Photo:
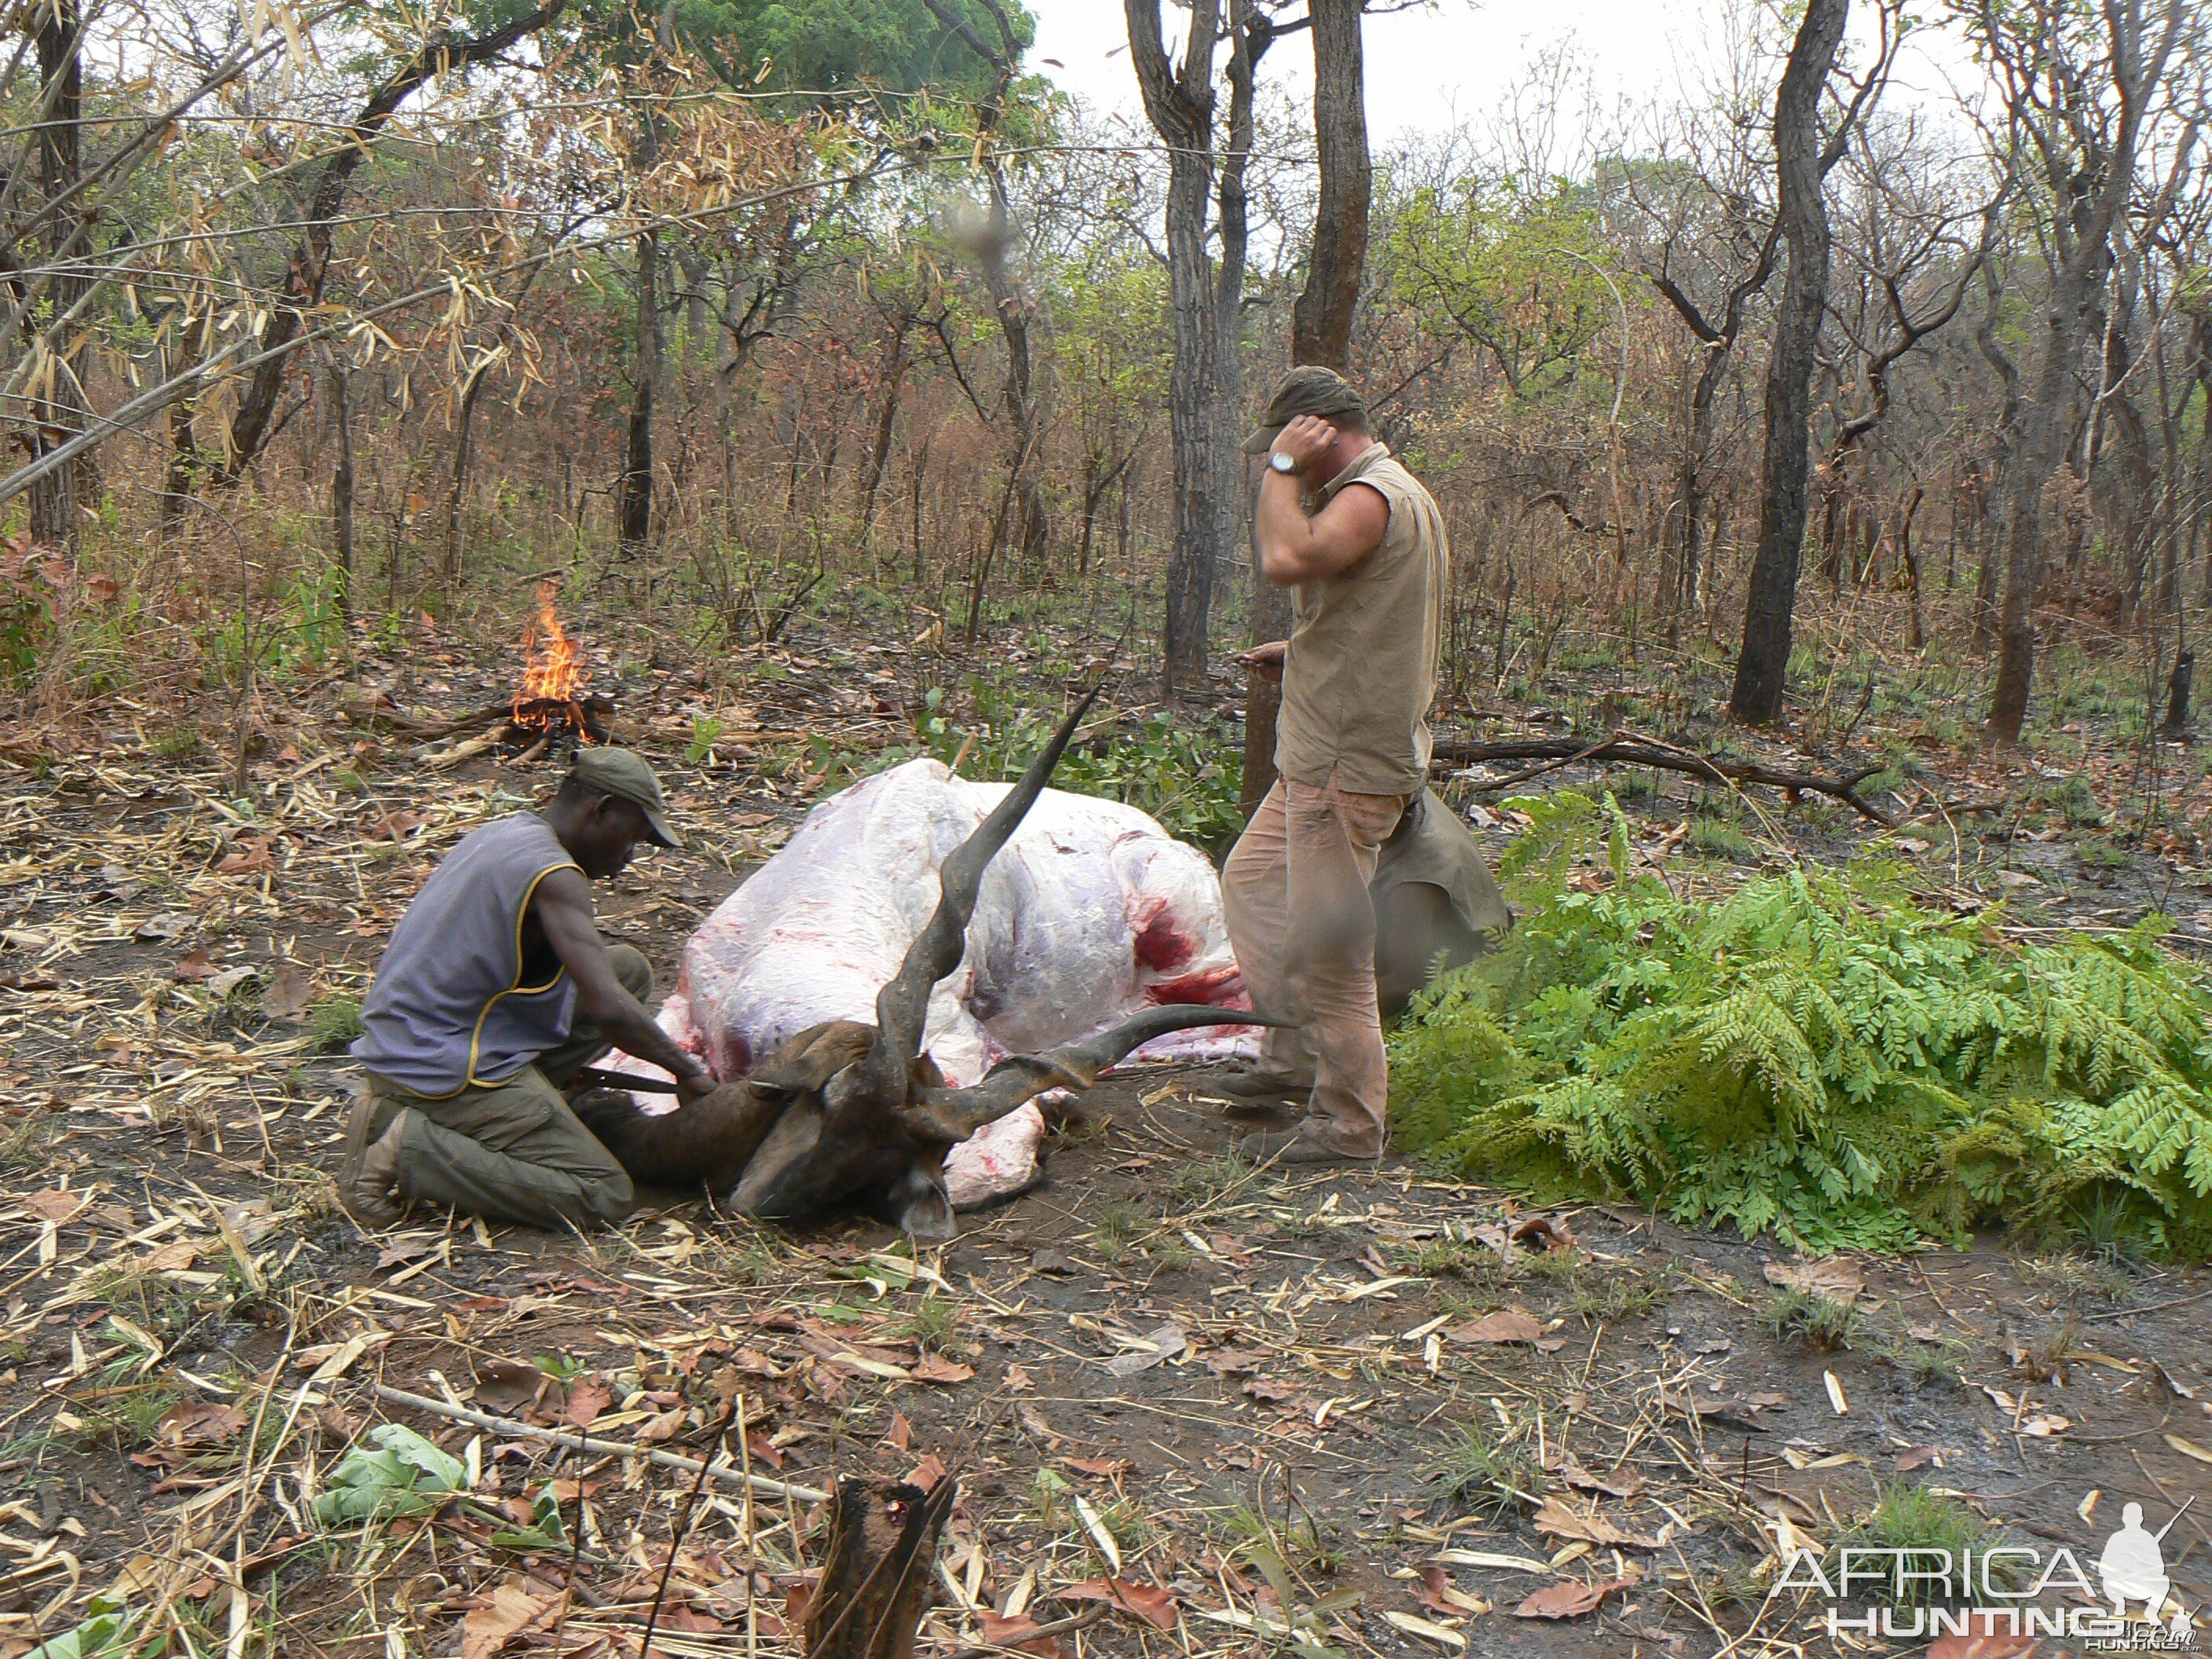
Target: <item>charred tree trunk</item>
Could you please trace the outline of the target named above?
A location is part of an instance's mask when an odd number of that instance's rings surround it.
[[[661,339],[659,314],[660,247],[658,234],[647,230],[637,237],[633,391],[617,501],[618,538],[625,552],[635,556],[648,546],[653,531],[654,403],[661,368]]]
[[[1731,717],[1749,724],[1771,724],[1781,714],[1792,634],[1795,596],[1805,524],[1810,388],[1828,275],[1830,234],[1822,192],[1819,118],[1820,97],[1840,44],[1849,0],[1810,0],[1777,94],[1776,128],[1778,223],[1789,250],[1789,269],[1777,315],[1765,400],[1765,427],[1759,524],[1739,660],[1729,705]]]
[[[1182,63],[1171,65],[1165,51],[1159,0],[1123,0],[1133,57],[1149,120],[1170,152],[1165,217],[1173,346],[1170,392],[1173,521],[1167,575],[1163,679],[1167,696],[1202,685],[1206,678],[1212,591],[1218,552],[1233,533],[1235,459],[1220,417],[1223,369],[1214,267],[1208,246],[1208,210],[1213,182],[1214,111],[1213,55],[1221,34],[1223,0],[1194,0]]]
[[[351,593],[355,568],[354,504],[355,476],[348,375],[334,353],[329,364],[328,375],[336,452],[330,490],[333,544],[341,574],[341,606],[349,617],[351,613]]]
[[[1319,194],[1306,282],[1294,306],[1291,356],[1294,364],[1319,364],[1348,375],[1352,331],[1363,285],[1371,208],[1372,168],[1365,113],[1361,0],[1314,0],[1310,8],[1316,76],[1314,103]],[[1281,692],[1280,680],[1252,675],[1247,687],[1242,803],[1248,818],[1265,797],[1276,777],[1274,751]],[[1255,559],[1252,587],[1252,639],[1255,645],[1285,638],[1291,629],[1291,606],[1288,591],[1260,577]]]
[[[553,22],[566,9],[567,0],[550,1],[477,38],[428,40],[371,94],[344,133],[344,144],[321,164],[304,216],[308,226],[290,257],[278,297],[258,343],[261,352],[280,351],[256,367],[232,421],[228,452],[216,479],[226,485],[235,483],[258,456],[270,437],[291,359],[280,350],[304,331],[307,313],[320,302],[329,268],[336,224],[352,176],[385,128],[412,94],[434,77],[464,72],[471,66],[501,58],[510,47]]]
[[[871,446],[863,470],[860,493],[860,538],[864,547],[872,538],[877,499],[893,444],[898,409],[898,393],[908,364],[906,343],[909,322],[902,317],[887,327],[878,404]]]
[[[828,1548],[820,1579],[807,1607],[802,1635],[805,1659],[909,1659],[933,1589],[932,1571],[940,1530],[957,1494],[957,1483],[942,1476],[928,1490],[884,1480],[840,1479],[834,1498]]]

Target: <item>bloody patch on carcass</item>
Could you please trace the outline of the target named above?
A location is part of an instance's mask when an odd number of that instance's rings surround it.
[[[751,1046],[744,1033],[732,1030],[721,1033],[718,1046],[722,1052],[709,1064],[720,1080],[726,1081],[742,1078],[749,1074],[754,1058]]]
[[[1170,972],[1191,961],[1199,952],[1201,943],[1181,925],[1166,902],[1156,900],[1143,907],[1147,914],[1132,920],[1135,926],[1133,951],[1135,962],[1140,968],[1155,972]]]
[[[1240,969],[1233,962],[1145,987],[1145,994],[1152,1003],[1166,1005],[1197,1005],[1234,1007],[1250,1006]]]

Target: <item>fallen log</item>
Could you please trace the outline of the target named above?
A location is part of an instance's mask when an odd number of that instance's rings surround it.
[[[1432,763],[1462,765],[1489,762],[1543,762],[1526,771],[1474,786],[1481,793],[1507,787],[1563,764],[1635,765],[1673,771],[1726,785],[1754,785],[1780,788],[1788,794],[1816,793],[1837,799],[1884,828],[1895,828],[1893,819],[1858,794],[1856,786],[1883,768],[1872,764],[1840,776],[1778,770],[1748,762],[1697,754],[1650,739],[1618,733],[1603,738],[1574,738],[1482,742],[1441,740],[1433,745]]]
[[[494,721],[504,721],[512,715],[512,697],[441,720],[408,714],[380,696],[370,700],[341,697],[340,708],[349,724],[373,730],[381,727],[416,741],[428,743],[461,733],[478,731]]]

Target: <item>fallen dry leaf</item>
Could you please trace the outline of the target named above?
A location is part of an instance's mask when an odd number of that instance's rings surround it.
[[[1100,1478],[1112,1478],[1130,1472],[1134,1466],[1127,1460],[1110,1458],[1085,1458],[1068,1457],[1062,1460],[1065,1466],[1081,1473]]]
[[[1919,1445],[1907,1448],[1897,1453],[1893,1458],[1894,1468],[1899,1472],[1908,1472],[1920,1468],[1936,1462],[1939,1455],[1939,1449],[1932,1446]]]
[[[1033,1633],[1039,1628],[1036,1621],[1025,1615],[1006,1618],[986,1607],[978,1609],[976,1614],[985,1642],[994,1647],[1007,1648],[1037,1656],[1039,1659],[1056,1659],[1060,1651],[1056,1639],[1049,1636],[1034,1639]]]
[[[1558,1499],[1547,1497],[1539,1506],[1533,1519],[1537,1530],[1564,1540],[1586,1541],[1596,1546],[1651,1549],[1659,1547],[1657,1540],[1626,1532],[1601,1516],[1579,1516]]]
[[[635,1437],[643,1443],[658,1443],[672,1439],[684,1428],[687,1413],[684,1407],[678,1406],[653,1416],[637,1428]]]
[[[884,1443],[899,1451],[904,1451],[909,1449],[911,1443],[911,1427],[903,1412],[895,1411],[884,1437]]]
[[[904,1477],[904,1484],[925,1492],[933,1491],[937,1484],[945,1477],[947,1468],[934,1453],[925,1455]]]
[[[611,1392],[605,1382],[593,1376],[585,1376],[570,1384],[567,1401],[560,1414],[562,1420],[575,1427],[586,1428],[614,1402]]]
[[[313,995],[313,977],[301,964],[289,960],[280,963],[262,997],[262,1009],[267,1018],[293,1021],[301,1020],[312,1003]]]
[[[1146,1621],[1164,1632],[1172,1632],[1177,1625],[1176,1601],[1170,1590],[1117,1577],[1094,1578],[1058,1589],[1053,1593],[1061,1600],[1090,1600],[1104,1601]]]
[[[464,1617],[460,1659],[491,1659],[508,1641],[537,1621],[553,1606],[553,1599],[532,1596],[516,1580],[509,1579],[495,1587],[486,1605],[473,1609]]]
[[[971,1379],[975,1374],[973,1367],[946,1358],[933,1350],[922,1354],[909,1373],[915,1381],[939,1384],[956,1384]]]
[[[160,1273],[175,1273],[189,1269],[200,1253],[201,1245],[192,1241],[180,1240],[161,1244],[135,1264],[139,1270]]]
[[[1536,1343],[1542,1334],[1541,1326],[1532,1315],[1518,1308],[1496,1311],[1468,1323],[1450,1328],[1444,1334],[1455,1344],[1482,1344]]]
[[[1846,1307],[1855,1304],[1865,1290],[1864,1280],[1857,1265],[1841,1258],[1830,1257],[1808,1261],[1771,1261],[1765,1265],[1764,1276],[1768,1283],[1787,1289],[1793,1289]]]
[[[2177,1434],[2168,1433],[2162,1437],[2172,1449],[2184,1455],[2200,1462],[2212,1464],[2212,1450]]]
[[[216,868],[218,873],[229,874],[253,873],[270,868],[273,862],[271,846],[276,838],[274,834],[249,838],[240,850],[228,853],[217,862]]]
[[[90,1194],[86,1192],[50,1189],[29,1194],[19,1200],[24,1208],[40,1219],[58,1224],[71,1220],[90,1203]]]
[[[1517,1618],[1559,1620],[1579,1617],[1596,1610],[1608,1595],[1632,1587],[1635,1580],[1615,1578],[1589,1583],[1565,1580],[1532,1593],[1513,1610]]]
[[[216,971],[208,952],[204,947],[196,946],[173,965],[172,976],[181,982],[199,982],[211,977]]]

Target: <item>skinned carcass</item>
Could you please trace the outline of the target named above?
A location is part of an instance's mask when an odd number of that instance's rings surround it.
[[[578,1112],[636,1180],[655,1186],[704,1183],[733,1209],[762,1218],[797,1218],[844,1203],[870,1204],[919,1234],[950,1233],[945,1153],[1050,1089],[1089,1087],[1101,1071],[1146,1042],[1205,1026],[1275,1024],[1244,1009],[1210,866],[1133,810],[1043,789],[1088,700],[1012,787],[962,784],[934,762],[908,762],[823,803],[787,845],[703,924],[684,950],[681,981],[662,1022],[729,1085],[695,1104],[654,1115],[627,1091],[601,1091],[579,1098]]]

